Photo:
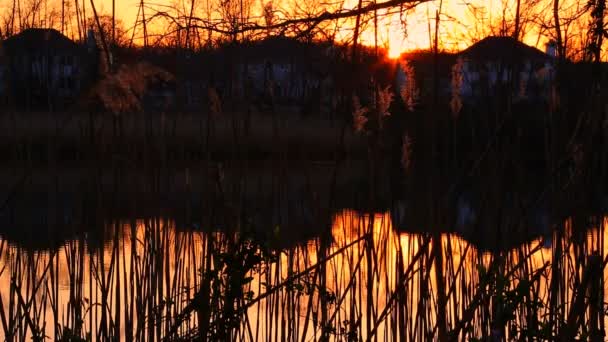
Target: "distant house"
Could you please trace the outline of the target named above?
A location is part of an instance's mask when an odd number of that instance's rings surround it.
[[[547,86],[553,77],[554,48],[548,45],[548,54],[529,46],[510,37],[487,37],[459,53],[457,63],[453,69],[452,77],[458,77],[460,81],[455,83],[459,88],[460,96],[466,101],[477,101],[481,98],[498,94],[507,95],[517,101],[527,100],[534,101],[547,97]]]
[[[255,94],[261,94],[272,95],[275,101],[282,103],[301,104],[312,96],[318,96],[319,89],[328,75],[326,49],[322,45],[302,43],[288,38],[276,37],[240,47],[238,54],[239,59],[236,77],[238,86],[234,90],[244,96]]]
[[[395,82],[399,91],[416,89],[419,93],[422,103],[436,94],[438,101],[449,102],[457,94],[464,104],[478,104],[483,101],[494,100],[501,95],[508,97],[515,102],[547,102],[552,95],[551,88],[555,73],[554,69],[555,49],[552,44],[547,44],[547,53],[508,37],[488,37],[455,54],[441,52],[436,56],[432,51],[421,51],[404,54],[398,67]]]
[[[4,50],[7,60],[6,76],[12,103],[18,106],[29,108],[55,108],[64,106],[74,101],[85,85],[93,80],[97,68],[96,53],[86,46],[74,42],[54,29],[28,29],[5,40],[3,44]]]
[[[267,109],[271,96],[273,104],[283,106],[282,110],[287,108],[311,112],[318,112],[319,107],[327,106],[332,100],[325,94],[333,94],[330,90],[333,86],[329,64],[333,52],[327,44],[307,43],[284,37],[274,37],[259,41],[245,42],[236,44],[230,43],[213,50],[191,51],[159,49],[138,57],[160,67],[175,75],[175,107],[182,111],[204,111],[209,104],[208,89],[213,88],[227,106],[231,108],[247,105]]]

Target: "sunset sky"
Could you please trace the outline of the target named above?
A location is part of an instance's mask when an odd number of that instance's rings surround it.
[[[450,50],[459,50],[469,45],[472,40],[479,39],[491,33],[488,26],[489,22],[497,23],[502,16],[505,0],[473,0],[469,1],[453,0],[445,0],[442,5],[440,35],[444,48]],[[434,23],[428,21],[433,20],[439,5],[439,1],[432,1],[420,5],[413,11],[406,13],[401,17],[407,22],[406,33],[399,14],[395,13],[381,20],[378,35],[379,45],[389,47],[390,54],[394,56],[403,51],[414,49],[428,48],[430,43],[429,26],[434,30]],[[132,27],[135,21],[139,2],[135,0],[117,1],[117,12],[127,28]],[[542,47],[547,38],[539,37],[538,30],[528,29],[529,33],[523,38],[528,44]],[[370,23],[370,27],[362,33],[362,40],[364,44],[374,45],[374,33]],[[111,9],[111,0],[96,0],[100,12],[109,13]],[[283,0],[275,0],[274,5],[280,9],[286,9],[290,8],[290,3]],[[513,17],[515,1],[508,1],[507,17]],[[259,13],[262,4],[268,1],[254,1],[252,12]],[[345,0],[344,8],[355,8],[358,0]],[[160,0],[153,3],[162,5],[180,3],[176,0],[169,0],[164,3]],[[341,38],[346,39],[352,35],[352,29],[344,31]],[[477,9],[478,13],[484,13],[475,17],[472,12],[473,7]],[[207,0],[198,2],[197,6],[204,7]],[[150,14],[153,10],[147,10]]]
[[[442,48],[448,50],[459,50],[486,36],[498,33],[503,15],[513,23],[516,0],[443,0],[441,9],[440,42]],[[414,49],[427,49],[434,31],[434,18],[440,2],[431,1],[419,5],[415,9],[400,15],[397,9],[392,9],[393,14],[387,15],[385,10],[378,13],[383,16],[379,22],[378,37],[379,46],[389,48],[390,56],[396,56],[401,52]],[[522,13],[535,21],[525,22],[523,30],[527,33],[522,38],[527,43],[542,49],[548,39],[547,35],[539,30],[538,21],[552,20],[551,6],[552,0],[522,1]],[[333,8],[328,8],[325,1],[317,0],[274,0],[275,13],[293,13],[294,6],[306,7],[319,14],[324,8],[332,12],[343,2],[336,2]],[[137,18],[139,0],[116,0],[117,16],[123,23],[129,39]],[[147,18],[156,11],[162,10],[174,15],[176,6],[184,13],[188,11],[190,0],[157,0],[145,1]],[[203,17],[207,7],[212,8],[216,17],[219,0],[196,0],[195,16]],[[570,15],[583,7],[587,0],[562,0],[562,11],[564,16]],[[341,29],[337,35],[338,39],[344,41],[351,39],[353,33],[354,19],[339,22]],[[374,32],[371,20],[361,35],[362,44],[374,45]],[[112,0],[94,0],[98,13],[110,15],[112,6]],[[163,33],[168,22],[157,19],[147,27],[150,34]],[[251,16],[260,18],[261,8],[270,0],[249,0],[251,4]],[[356,9],[357,0],[344,0],[343,9]],[[90,0],[85,0],[88,18],[92,16]],[[48,6],[60,6],[62,0],[48,0]],[[0,6],[0,11],[8,13],[10,4],[6,2]],[[140,25],[135,31],[135,39],[143,36]],[[589,19],[583,16],[580,21],[586,25]],[[569,31],[573,32],[577,27],[571,27]],[[74,2],[63,0],[73,6]],[[66,32],[68,36],[74,33]]]

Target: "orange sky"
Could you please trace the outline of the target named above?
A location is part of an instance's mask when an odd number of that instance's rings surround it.
[[[441,12],[440,41],[444,49],[457,50],[467,47],[473,40],[480,39],[492,33],[488,28],[488,23],[492,22],[496,24],[500,19],[504,3],[508,3],[510,7],[506,12],[509,19],[513,17],[514,0],[444,0]],[[429,27],[434,31],[434,21],[435,13],[439,5],[439,1],[435,0],[420,5],[414,10],[404,14],[400,18],[399,13],[384,17],[379,21],[378,40],[379,45],[384,47],[388,46],[391,56],[395,56],[404,51],[414,49],[425,49],[429,47],[430,41]],[[130,30],[133,26],[137,17],[139,0],[116,0],[117,12],[117,17],[122,20],[130,38]],[[529,34],[523,39],[526,43],[542,48],[547,38],[538,34],[538,29],[528,28]],[[166,9],[168,5],[177,3],[186,8],[190,0],[145,0],[147,6],[152,6],[158,9]],[[94,0],[99,14],[110,14],[112,0]],[[364,44],[373,45],[374,41],[374,32],[370,23],[367,30],[362,33],[361,39]],[[293,0],[273,0],[275,8],[286,11],[293,7]],[[251,0],[253,5],[252,15],[259,15],[262,2],[266,3],[270,0]],[[317,1],[321,4],[321,0],[298,0],[298,5],[304,4],[318,11]],[[571,3],[585,4],[586,0],[563,0],[564,11],[571,10]],[[218,0],[195,0],[199,11],[210,2],[214,7]],[[343,30],[339,35],[338,39],[348,39],[352,34],[352,20],[350,24],[351,29]],[[350,9],[355,8],[358,0],[344,0],[344,8]],[[161,26],[150,24],[149,31],[162,31]],[[475,21],[471,11],[472,8],[477,8],[482,15],[478,15]],[[0,11],[8,11],[8,2],[0,3]],[[87,16],[91,15],[90,0],[85,0],[87,7]],[[542,9],[536,11],[546,16],[551,12]],[[402,25],[401,18],[407,22],[406,31]],[[61,4],[60,0],[47,0],[51,3]],[[146,11],[148,16],[152,13],[153,9],[147,8]],[[542,3],[550,4],[550,0],[541,0]],[[141,36],[141,32],[137,32],[136,36]],[[380,15],[387,12],[379,11]]]
[[[406,15],[408,23],[407,31],[408,31],[407,37],[404,34],[403,26],[401,25],[399,15],[393,15],[382,20],[379,24],[381,28],[378,33],[379,45],[384,46],[389,45],[391,54],[395,55],[399,52],[411,49],[428,48],[429,42],[427,12],[433,16],[438,4],[436,0],[419,6],[414,13]],[[117,12],[127,28],[132,27],[136,18],[139,1],[135,0],[117,1]],[[465,13],[465,9],[461,2],[452,0],[444,2],[444,10],[452,15]],[[96,3],[99,12],[109,13],[111,9],[111,0],[97,0]],[[363,33],[362,38],[362,43],[371,45],[374,45],[374,32],[370,29]],[[357,2],[356,0],[346,0],[345,8],[354,8]],[[474,0],[487,4],[494,0],[489,1],[479,0]],[[274,0],[281,5],[284,5],[282,0]],[[346,36],[352,34],[350,30],[343,35]],[[156,3],[162,3],[162,0],[158,0]]]

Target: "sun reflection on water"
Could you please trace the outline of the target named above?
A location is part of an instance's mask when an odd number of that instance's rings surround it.
[[[243,288],[243,298],[236,301],[236,308],[247,308],[232,337],[239,340],[320,339],[324,334],[336,340],[346,340],[348,336],[364,338],[373,332],[381,339],[418,339],[436,335],[438,294],[444,292],[446,325],[450,331],[475,307],[468,330],[459,332],[459,336],[484,336],[497,294],[488,295],[504,277],[506,284],[501,290],[508,295],[523,281],[530,281],[528,294],[544,304],[535,313],[540,322],[547,317],[552,271],[559,270],[564,312],[568,312],[575,291],[569,280],[582,277],[586,263],[576,262],[596,253],[605,257],[605,218],[576,244],[571,221],[565,222],[562,241],[555,234],[550,246],[540,238],[503,253],[482,252],[457,235],[441,234],[443,272],[435,272],[436,256],[430,235],[397,232],[393,229],[389,213],[368,215],[346,210],[334,216],[330,236],[318,238],[283,249],[273,261],[262,261]],[[225,238],[225,234],[176,230],[173,220],[138,220],[134,227],[126,223],[106,227],[111,236],[102,249],[89,248],[84,240],[68,241],[56,251],[28,251],[2,241],[0,284],[4,328],[16,326],[12,339],[27,340],[39,326],[50,340],[65,335],[67,331],[94,339],[120,334],[121,339],[160,339],[170,331],[201,288],[203,269],[213,267],[228,249],[216,248],[213,256],[208,254],[212,244]],[[178,324],[178,333],[188,336],[201,324],[199,315],[194,312]],[[519,307],[511,324],[521,330],[530,320]],[[562,268],[550,267],[557,245],[564,251],[561,261]],[[495,266],[501,270],[492,282],[487,282],[486,274]],[[444,289],[439,288],[436,274],[442,274]],[[505,328],[506,337],[513,333]]]

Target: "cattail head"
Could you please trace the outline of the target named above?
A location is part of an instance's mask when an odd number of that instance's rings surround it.
[[[173,76],[165,70],[154,66],[148,63],[143,62],[128,66],[124,65],[119,68],[116,73],[108,74],[94,86],[89,97],[96,98],[103,108],[116,115],[127,112],[136,112],[142,110],[142,99],[149,88],[156,82],[169,82],[174,80]]]
[[[405,60],[401,63],[401,67],[405,75],[405,82],[399,90],[401,98],[406,107],[409,111],[413,111],[418,102],[419,98],[419,90],[416,86],[415,81],[415,76],[413,67]]]
[[[222,113],[222,106],[220,98],[215,88],[211,86],[208,89],[208,96],[210,109],[210,113],[213,115],[218,115]]]
[[[353,114],[352,112],[353,120],[353,127],[356,133],[360,133],[364,131],[366,123],[367,123],[368,119],[365,115],[368,113],[369,109],[363,106],[361,106],[360,101],[357,95],[353,95],[352,99],[353,105]]]
[[[390,116],[389,108],[393,100],[393,93],[389,86],[384,88],[378,87],[378,90],[376,108],[380,117]]]
[[[462,97],[462,88],[464,84],[464,62],[462,58],[458,58],[456,64],[452,67],[451,74],[451,93],[450,108],[454,118],[457,118],[463,106]]]

